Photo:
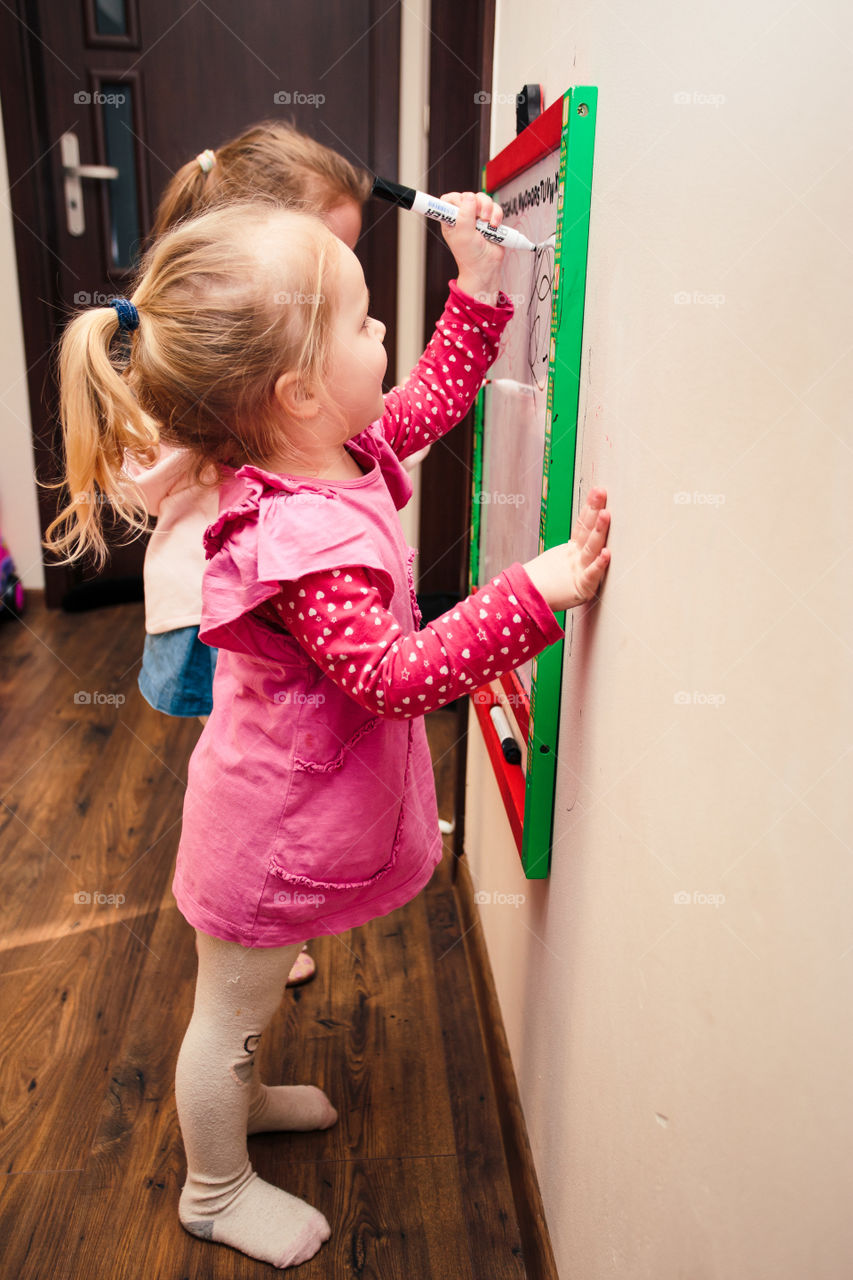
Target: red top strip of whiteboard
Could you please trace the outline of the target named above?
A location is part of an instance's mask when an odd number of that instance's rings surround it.
[[[508,145],[487,163],[485,189],[492,194],[508,181],[528,168],[538,160],[559,148],[562,126],[563,100],[561,96]]]

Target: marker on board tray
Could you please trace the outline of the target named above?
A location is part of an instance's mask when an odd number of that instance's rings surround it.
[[[376,177],[373,183],[372,194],[405,208],[450,225],[456,225],[458,210],[457,206],[442,201],[426,193]],[[494,228],[487,220],[477,219],[475,224],[478,231],[488,240],[503,247],[533,251],[538,247],[516,229],[503,225]]]
[[[496,704],[490,707],[490,715],[501,743],[501,748],[505,759],[512,764],[521,764],[521,750],[513,735],[510,725],[500,705]]]

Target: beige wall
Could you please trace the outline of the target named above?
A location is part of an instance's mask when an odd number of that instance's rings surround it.
[[[467,842],[478,889],[527,898],[521,906],[493,903],[480,907],[561,1276],[621,1280],[843,1280],[853,1255],[851,1058],[853,990],[853,870],[849,816],[851,726],[851,450],[853,257],[850,230],[852,119],[848,89],[853,17],[840,3],[722,5],[509,3],[498,0],[494,93],[508,98],[527,80],[541,80],[549,103],[569,84],[597,84],[599,100],[581,401],[580,481],[608,488],[614,560],[600,605],[590,617],[575,616],[574,646],[565,663],[553,867],[548,883],[525,882],[475,721],[470,736]],[[513,107],[493,104],[493,151],[513,136]]]
[[[0,527],[15,562],[17,572],[26,588],[43,588],[44,584],[27,383],[9,188],[4,136],[0,118],[0,298],[4,299],[0,312]]]

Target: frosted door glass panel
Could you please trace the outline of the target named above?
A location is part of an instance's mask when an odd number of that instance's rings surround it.
[[[127,35],[127,18],[125,4],[125,0],[96,0],[95,11],[96,32],[100,35]]]
[[[135,139],[132,127],[133,115],[132,88],[126,83],[103,82],[101,86],[106,163],[118,169],[119,177],[108,184],[109,212],[110,265],[115,268],[129,268],[135,265],[140,243],[140,232],[135,157]]]

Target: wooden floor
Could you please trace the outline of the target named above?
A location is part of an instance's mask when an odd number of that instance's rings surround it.
[[[175,1060],[192,1008],[195,967],[194,934],[175,908],[170,892],[187,763],[201,726],[165,717],[147,707],[136,686],[143,627],[142,605],[128,604],[72,616],[45,609],[36,595],[23,619],[0,626],[0,795],[2,940],[0,954],[0,1025],[4,1026],[0,1072],[0,1275],[18,1280],[214,1277],[218,1280],[281,1274],[228,1248],[192,1239],[178,1226],[177,1203],[185,1169],[173,1093]],[[358,930],[310,944],[320,972],[314,983],[288,993],[258,1051],[262,1077],[269,1082],[312,1081],[326,1089],[340,1112],[339,1124],[326,1133],[250,1137],[250,1157],[261,1176],[318,1206],[333,1225],[332,1239],[298,1273],[302,1280],[429,1280],[520,1280],[535,1273],[526,1269],[493,1088],[451,881],[449,849],[429,888],[411,904]],[[427,717],[442,817],[452,817],[454,715],[446,710]]]

